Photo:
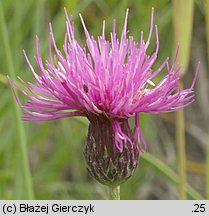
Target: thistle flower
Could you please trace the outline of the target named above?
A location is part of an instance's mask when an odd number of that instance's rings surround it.
[[[127,30],[128,10],[127,10],[120,40],[116,34],[116,23],[114,22],[109,42],[105,37],[105,21],[103,22],[102,35],[96,39],[92,36],[90,36],[81,15],[80,16],[86,39],[86,47],[83,47],[79,44],[74,35],[74,25],[72,21],[72,17],[69,18],[66,11],[66,28],[65,41],[63,47],[63,53],[57,48],[52,29],[50,23],[50,40],[49,59],[44,65],[40,53],[38,36],[36,39],[36,48],[37,54],[36,58],[37,74],[29,61],[24,50],[23,51],[27,62],[34,76],[35,84],[29,82],[25,83],[22,79],[19,78],[25,88],[21,88],[9,79],[11,86],[16,88],[29,98],[24,106],[15,94],[19,106],[24,110],[24,115],[22,119],[28,121],[44,121],[76,116],[83,116],[88,118],[89,122],[88,135],[85,150],[84,152],[87,164],[89,173],[101,183],[113,186],[120,184],[131,176],[135,170],[139,160],[140,152],[147,149],[146,143],[140,127],[139,114],[144,113],[157,114],[163,112],[172,112],[183,108],[194,102],[194,87],[198,70],[197,68],[194,79],[191,85],[188,89],[180,89],[178,83],[181,66],[177,64],[177,57],[178,51],[170,68],[168,57],[157,70],[153,71],[152,68],[157,58],[159,47],[158,29],[155,25],[156,45],[156,49],[150,56],[146,53],[150,42],[153,29],[153,9],[152,11],[150,29],[147,41],[144,40],[142,31],[139,43],[135,42],[132,36],[127,37]],[[152,80],[156,76],[165,68],[168,72],[161,81],[155,85]],[[133,129],[130,128],[128,118],[135,118],[135,124]],[[58,61],[54,63],[51,44],[53,45]]]

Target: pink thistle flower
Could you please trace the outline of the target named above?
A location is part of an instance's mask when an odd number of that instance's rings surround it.
[[[156,49],[150,56],[146,53],[150,42],[153,29],[153,21],[154,11],[152,10],[150,29],[149,35],[146,42],[143,37],[143,31],[141,34],[140,43],[135,42],[132,36],[127,37],[127,31],[128,9],[125,18],[124,25],[120,40],[116,34],[116,24],[114,21],[110,41],[106,40],[105,35],[105,22],[103,22],[102,35],[96,39],[92,36],[90,36],[81,15],[80,16],[86,39],[86,47],[82,47],[75,38],[74,33],[74,25],[72,21],[72,17],[69,18],[67,14],[65,41],[63,47],[63,53],[57,48],[54,37],[51,25],[50,26],[50,40],[49,59],[44,65],[40,53],[38,36],[36,39],[36,52],[37,50],[36,62],[38,74],[36,73],[24,51],[25,58],[34,76],[35,84],[29,82],[25,83],[21,78],[20,80],[27,90],[22,89],[9,79],[11,86],[16,88],[29,98],[24,106],[16,96],[17,103],[24,111],[24,115],[22,119],[28,121],[43,121],[76,116],[84,116],[88,118],[90,122],[87,143],[85,151],[85,155],[89,172],[99,181],[105,184],[118,184],[130,177],[137,166],[140,152],[147,147],[143,134],[140,128],[139,113],[146,113],[157,114],[163,112],[172,112],[183,108],[194,102],[194,86],[196,81],[199,65],[198,65],[193,82],[188,89],[180,89],[178,82],[181,66],[177,64],[177,58],[178,50],[175,58],[170,68],[168,57],[157,70],[153,71],[152,68],[157,58],[159,47],[158,29],[155,25],[156,45]],[[165,68],[168,74],[156,85],[151,80]],[[128,123],[128,119],[132,117],[135,118],[135,126],[132,131]],[[55,50],[58,61],[54,63],[52,55],[51,41]]]

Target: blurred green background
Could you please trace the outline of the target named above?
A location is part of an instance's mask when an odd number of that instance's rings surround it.
[[[196,86],[196,101],[179,116],[175,114],[152,115],[142,115],[142,127],[149,146],[148,153],[142,155],[138,169],[133,177],[121,186],[121,199],[209,199],[209,171],[208,130],[209,114],[208,110],[209,104],[208,89],[209,77],[208,69],[207,40],[209,36],[209,0],[195,0],[175,1],[165,0],[115,0],[5,0],[0,0],[0,39],[1,43],[0,50],[0,199],[107,199],[107,188],[100,185],[87,174],[83,153],[88,124],[85,119],[78,118],[64,119],[48,122],[33,123],[20,121],[21,112],[18,108],[6,78],[8,74],[13,78],[19,76],[25,80],[32,81],[32,75],[22,54],[23,47],[35,67],[35,41],[36,33],[39,37],[41,52],[44,60],[48,58],[49,22],[52,22],[55,37],[60,50],[64,41],[65,27],[65,17],[63,8],[66,7],[69,14],[73,14],[76,36],[80,44],[85,44],[84,35],[78,14],[81,13],[91,34],[96,36],[102,33],[102,22],[105,18],[107,26],[106,35],[111,31],[112,20],[117,19],[117,28],[119,37],[122,28],[126,7],[130,8],[128,24],[129,34],[134,36],[135,40],[139,40],[141,30],[144,31],[145,39],[148,35],[151,12],[151,8],[155,7],[155,23],[159,27],[160,47],[160,53],[155,67],[161,64],[164,59],[168,56],[172,57],[177,43],[180,42],[180,53],[179,62],[184,65],[184,74],[182,74],[182,84],[186,87],[190,87],[198,61],[200,61],[201,65]],[[155,47],[155,34],[153,34],[152,43],[148,51],[151,53]]]

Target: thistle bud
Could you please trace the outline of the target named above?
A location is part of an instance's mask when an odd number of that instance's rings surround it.
[[[122,132],[128,136],[133,142],[133,146],[124,139],[123,144],[123,149],[119,150],[115,142],[115,133],[113,127],[112,120],[104,116],[95,116],[90,118],[89,117],[90,122],[88,130],[88,135],[84,153],[87,164],[87,169],[91,176],[101,183],[107,185],[111,186],[115,186],[119,185],[124,182],[130,177],[132,176],[138,164],[139,158],[140,153],[138,145],[134,143],[132,136],[131,130],[128,123],[128,119],[120,119],[119,122]]]

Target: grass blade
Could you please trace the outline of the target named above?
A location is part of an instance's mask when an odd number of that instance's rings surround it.
[[[22,185],[23,185],[25,189],[22,196],[21,194],[20,197],[15,197],[18,199],[33,199],[33,193],[31,176],[29,168],[29,164],[27,154],[27,145],[25,132],[24,128],[23,123],[21,120],[21,114],[20,109],[16,104],[14,100],[13,101],[13,108],[15,112],[15,120],[18,137],[18,141],[19,148],[18,146],[19,151],[20,161],[16,161],[18,162],[20,166],[20,170],[17,170],[20,176],[21,174],[23,179]],[[15,79],[15,72],[14,65],[11,52],[11,49],[8,37],[8,32],[4,16],[4,13],[2,4],[0,1],[0,29],[2,33],[3,43],[4,48],[5,46],[5,54],[9,72],[10,76],[14,79]]]
[[[146,154],[141,154],[141,158],[145,161],[151,166],[153,167],[162,174],[166,177],[173,183],[177,185],[179,185],[181,180],[177,174],[163,162],[154,156],[149,153],[144,153]],[[193,199],[199,200],[203,200],[204,198],[194,189],[190,185],[186,184],[185,190],[188,195]]]

